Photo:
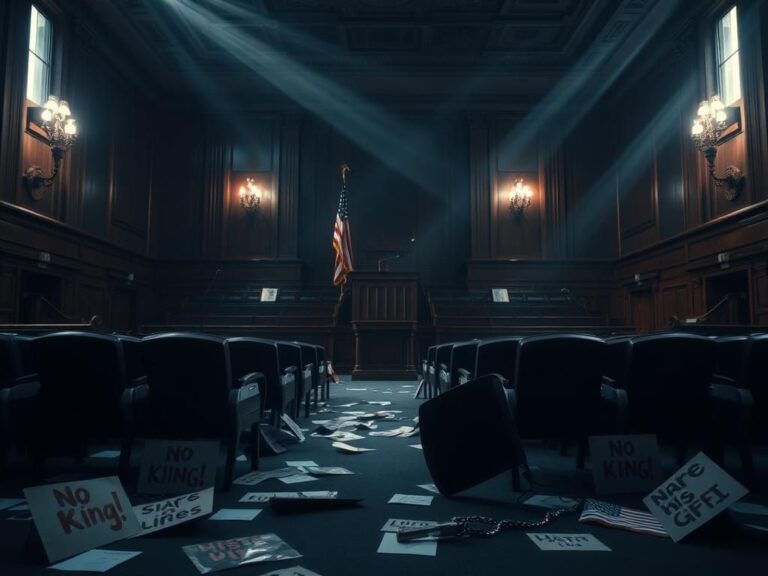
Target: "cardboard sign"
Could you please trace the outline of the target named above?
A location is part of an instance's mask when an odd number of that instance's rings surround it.
[[[119,478],[113,476],[99,479],[74,481],[27,488],[23,490],[35,523],[50,563],[109,543],[133,536],[141,530]]]
[[[527,536],[543,551],[612,551],[608,547],[591,534],[562,534],[540,533],[527,533]]]
[[[673,540],[677,542],[710,520],[746,494],[747,490],[704,454],[700,452],[673,475],[647,496],[643,501],[650,511],[654,514]]]
[[[597,494],[606,494],[647,492],[659,484],[662,478],[659,451],[656,435],[643,435],[593,436],[589,438],[594,483]]]
[[[140,535],[144,535],[208,515],[212,512],[214,489],[213,487],[200,491],[142,505],[134,506],[133,510],[142,530]]]
[[[380,531],[387,532],[397,532],[401,529],[430,528],[437,525],[439,522],[432,521],[397,519],[390,518],[385,524]]]
[[[509,298],[508,289],[504,288],[492,288],[492,294],[493,302],[498,303],[509,303]]]
[[[262,288],[260,298],[260,302],[274,302],[276,301],[279,289],[277,288]]]
[[[275,534],[264,534],[185,546],[182,549],[198,570],[202,574],[228,569],[243,565],[261,562],[276,561],[296,558],[302,556]]]
[[[183,494],[214,486],[219,452],[219,441],[183,441],[147,440],[140,468],[137,491],[144,494]]]

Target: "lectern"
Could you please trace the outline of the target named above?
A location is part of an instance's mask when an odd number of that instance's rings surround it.
[[[406,273],[372,272],[353,272],[349,276],[352,310],[352,324],[355,337],[355,364],[352,374],[352,379],[386,380],[411,379],[415,377],[415,335],[417,324],[418,275]]]

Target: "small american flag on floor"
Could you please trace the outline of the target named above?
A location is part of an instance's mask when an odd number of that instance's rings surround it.
[[[651,513],[631,509],[605,502],[592,499],[586,499],[579,522],[595,523],[610,527],[618,528],[659,537],[668,537],[666,531],[657,519]]]

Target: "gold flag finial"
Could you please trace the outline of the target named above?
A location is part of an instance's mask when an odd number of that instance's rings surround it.
[[[345,186],[346,184],[347,174],[352,171],[351,170],[347,163],[343,162],[341,166],[341,171],[342,181]]]

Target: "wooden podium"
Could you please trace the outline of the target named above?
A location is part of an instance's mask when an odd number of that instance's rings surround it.
[[[348,279],[351,291],[352,325],[355,337],[355,364],[351,379],[384,380],[413,379],[416,373],[415,358],[415,334],[418,320],[417,315],[418,275],[406,273],[372,272],[352,272]]]

